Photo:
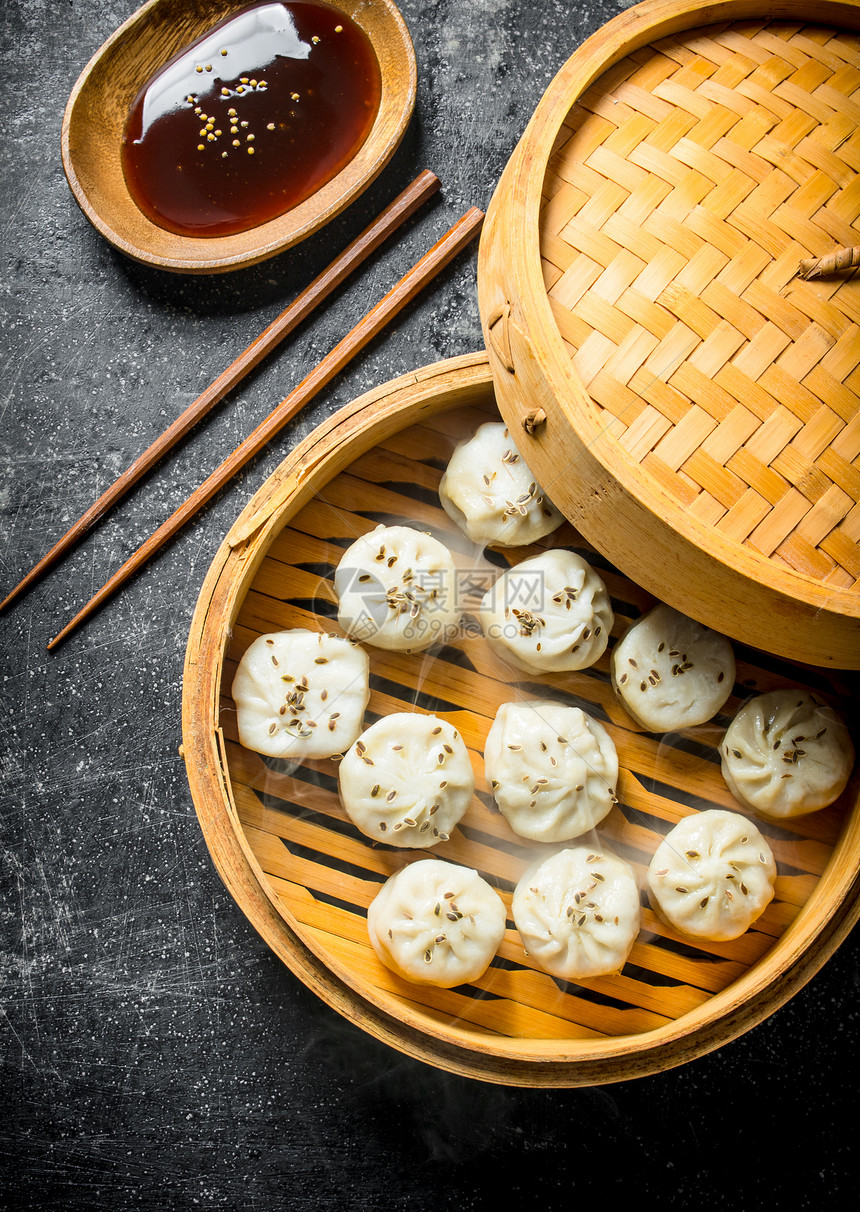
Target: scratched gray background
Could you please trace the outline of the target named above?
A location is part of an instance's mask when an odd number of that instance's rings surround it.
[[[480,347],[473,250],[359,359],[146,570],[54,655],[45,642],[441,232],[472,203],[484,206],[541,90],[582,39],[621,8],[614,0],[403,0],[419,66],[419,108],[403,149],[366,199],[316,239],[259,269],[220,278],[184,279],[143,269],[115,254],[91,229],[71,198],[59,161],[59,131],[65,98],[89,56],[133,9],[135,0],[4,0],[0,10],[0,194],[2,198],[2,373],[0,377],[0,588],[9,589],[97,495],[419,169],[430,166],[443,178],[444,196],[228,401],[61,565],[1,620],[2,764],[2,1199],[21,1208],[202,1209],[320,1207],[475,1208],[500,1184],[517,1205],[559,1207],[612,1189],[623,1199],[670,1206],[810,1207],[851,1186],[858,980],[857,939],[850,940],[806,989],[762,1026],[713,1055],[666,1075],[602,1088],[541,1092],[494,1087],[444,1075],[383,1048],[317,1001],[267,950],[226,893],[208,859],[179,757],[182,656],[196,595],[221,538],[248,498],[300,436],[355,395],[410,368]]]

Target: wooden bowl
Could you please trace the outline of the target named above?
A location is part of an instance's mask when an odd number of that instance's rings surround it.
[[[368,35],[381,68],[382,92],[377,118],[361,149],[341,171],[306,200],[280,216],[250,230],[229,236],[197,237],[177,235],[154,224],[140,211],[129,193],[121,165],[121,139],[130,108],[141,86],[174,55],[215,25],[247,6],[247,0],[149,0],[108,39],[82,72],[67,102],[62,129],[62,161],[69,184],[84,214],[110,243],[136,261],[174,272],[201,274],[222,272],[258,263],[279,253],[311,235],[340,213],[375,179],[393,155],[407,128],[415,103],[416,71],[413,46],[403,19],[391,0],[324,0],[329,6],[350,16]]]
[[[371,843],[351,825],[337,798],[335,761],[309,763],[290,773],[239,745],[230,688],[237,660],[259,633],[297,626],[327,631],[337,629],[332,573],[347,545],[380,522],[410,521],[447,542],[464,574],[475,568],[475,552],[438,504],[437,485],[454,444],[488,417],[498,419],[486,354],[476,354],[420,369],[356,400],[306,438],[261,488],[230,530],[205,579],[191,627],[184,675],[183,752],[196,810],[214,863],[235,901],[276,954],[323,1000],[378,1039],[440,1068],[493,1082],[531,1086],[572,1086],[610,1082],[669,1068],[709,1051],[761,1021],[806,982],[842,940],[860,913],[860,797],[857,773],[837,804],[807,817],[761,826],[780,865],[775,899],[752,929],[734,942],[691,945],[663,924],[645,903],[641,932],[622,974],[582,982],[560,982],[535,968],[510,922],[498,956],[481,981],[449,991],[409,985],[380,964],[368,941],[365,911],[387,876],[424,853]],[[598,829],[599,838],[631,863],[641,883],[658,841],[679,819],[706,807],[738,808],[721,777],[717,748],[728,717],[749,694],[783,685],[813,686],[844,709],[853,689],[822,670],[802,669],[738,647],[738,682],[719,720],[670,737],[644,734],[617,704],[610,688],[607,653],[592,670],[526,680],[494,655],[478,628],[467,626],[449,646],[432,654],[402,654],[370,648],[371,698],[366,721],[397,710],[433,712],[454,724],[469,747],[477,792],[458,829],[430,854],[479,869],[509,906],[512,889],[537,848],[515,836],[493,806],[480,758],[495,710],[509,699],[562,694],[605,723],[620,754],[619,802]],[[610,592],[616,617],[612,640],[653,601],[566,526],[539,546],[572,545],[597,564]],[[493,573],[538,551],[527,548],[489,553]]]
[[[541,100],[497,188],[483,231],[479,268],[480,308],[502,413],[523,440],[525,455],[558,507],[619,567],[672,605],[726,634],[772,652],[835,668],[860,668],[860,278],[848,272],[806,282],[797,274],[799,260],[860,243],[858,220],[856,65],[860,5],[834,0],[715,0],[651,0],[613,18],[572,55]]]

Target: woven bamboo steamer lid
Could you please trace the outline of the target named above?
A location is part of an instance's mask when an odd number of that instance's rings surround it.
[[[860,668],[860,278],[850,271],[806,281],[797,273],[800,260],[860,243],[860,105],[860,5],[840,2],[647,0],[607,23],[573,54],[542,98],[498,185],[484,226],[479,263],[479,306],[501,411],[540,483],[581,532],[619,568],[656,596],[734,638],[776,654],[835,668]]]

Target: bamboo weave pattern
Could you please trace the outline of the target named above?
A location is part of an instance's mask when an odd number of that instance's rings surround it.
[[[697,518],[784,566],[837,588],[857,588],[860,571],[860,280],[854,271],[805,282],[797,273],[799,260],[860,243],[860,37],[797,23],[737,22],[686,32],[634,52],[605,72],[571,109],[556,142],[545,179],[540,233],[542,261],[550,305],[577,374],[604,416],[609,432],[655,481]]]

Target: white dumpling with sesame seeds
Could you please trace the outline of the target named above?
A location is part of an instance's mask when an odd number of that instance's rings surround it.
[[[618,974],[627,960],[640,929],[640,897],[632,867],[621,859],[602,850],[586,846],[578,846],[560,851],[533,864],[518,882],[512,898],[512,914],[526,951],[539,967],[556,976],[570,980]]]
[[[712,719],[728,699],[735,681],[735,660],[732,645],[727,638],[664,604],[658,604],[629,627],[613,649],[611,665],[613,687],[623,707],[640,726],[651,732],[667,732],[695,726]]]
[[[475,870],[436,859],[422,859],[409,864],[387,880],[368,908],[368,930],[371,943],[382,963],[409,982],[448,988],[477,980],[486,972],[505,935],[507,910],[497,892]]]
[[[503,422],[486,422],[468,439],[455,448],[440,482],[439,495],[443,507],[471,541],[483,545],[523,546],[555,531],[564,519],[537,483]]]
[[[576,707],[549,700],[521,701],[502,704],[496,715],[485,745],[485,775],[497,804],[515,834],[539,842],[562,842],[581,836],[605,818],[615,802],[619,766],[615,745],[604,726]]]
[[[474,791],[474,775],[467,748],[457,730],[445,720],[415,712],[400,712],[383,717],[362,733],[342,759],[338,773],[340,799],[350,819],[367,837],[399,847],[426,848],[447,840],[469,805]]]
[[[665,921],[682,935],[693,939],[724,941],[739,937],[759,918],[773,898],[776,875],[776,865],[770,847],[754,823],[739,813],[717,808],[694,813],[682,819],[666,836],[656,850],[648,870],[648,883],[652,904]]]
[[[722,774],[729,788],[740,803],[757,813],[772,818],[789,818],[819,810],[834,802],[846,787],[854,762],[854,747],[844,721],[832,707],[814,694],[794,688],[781,688],[754,697],[743,705],[727,729],[721,748]]]
[[[457,598],[456,570],[450,551],[440,540],[409,526],[380,526],[355,541],[341,556],[335,575],[335,589],[338,599],[338,622],[351,638],[388,650],[420,651],[445,640],[456,627],[460,614]]]
[[[360,734],[369,697],[369,661],[364,649],[344,638],[301,628],[261,635],[254,640],[241,658],[230,690],[236,706],[239,738],[243,746],[265,755],[298,763],[306,759],[323,759],[345,751]]]
[[[503,574],[485,594],[479,611],[482,630],[492,646],[514,665],[528,672],[545,673],[582,670],[594,664],[606,649],[614,618],[612,607],[604,582],[590,564],[576,553],[565,549],[553,549],[519,563]]]

